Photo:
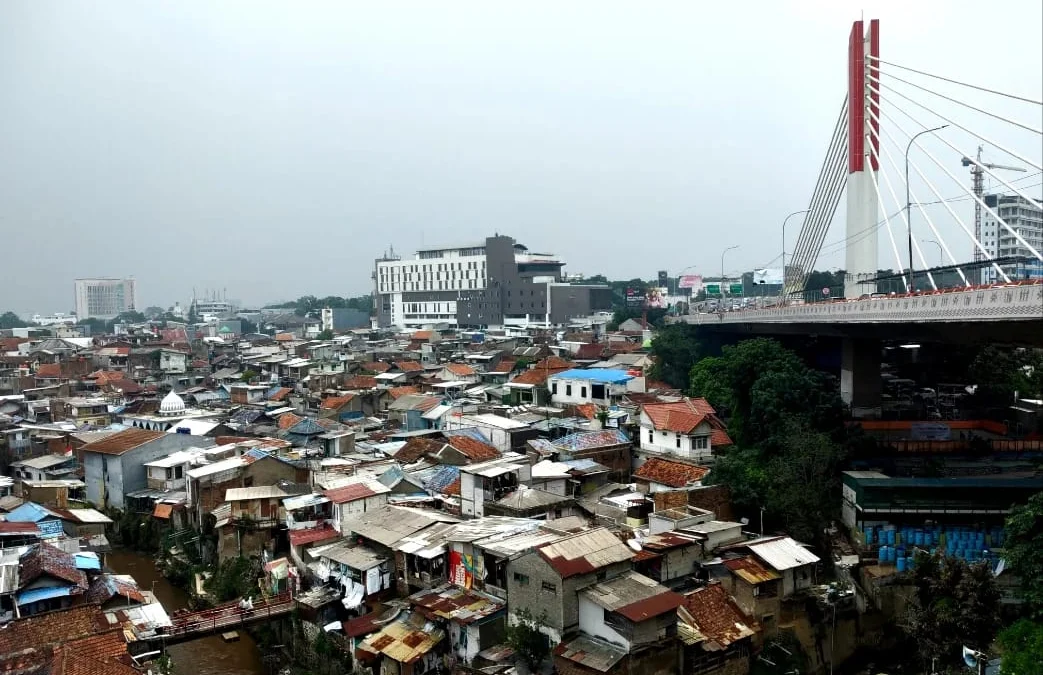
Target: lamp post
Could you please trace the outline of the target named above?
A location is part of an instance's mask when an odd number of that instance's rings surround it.
[[[943,255],[943,251],[942,247],[938,241],[932,240],[921,240],[925,243],[931,243],[937,246],[939,251],[939,266],[942,266],[944,263]]]
[[[722,306],[723,304],[725,294],[724,289],[725,284],[724,269],[724,262],[726,253],[731,250],[739,248],[739,245],[735,245],[725,248],[721,257],[721,281],[720,286],[721,296]]]
[[[786,261],[785,256],[786,238],[785,234],[787,221],[792,217],[801,214],[807,214],[811,210],[800,210],[787,215],[782,224],[782,264],[783,282],[781,294],[784,300],[786,296]]]
[[[912,236],[911,231],[910,209],[911,203],[909,180],[909,153],[912,146],[916,139],[922,135],[938,131],[947,127],[949,125],[941,125],[941,126],[925,130],[913,135],[910,140],[905,151],[905,172],[906,194],[906,205],[905,209],[906,213],[908,244],[909,268],[909,291],[914,291],[913,274]]]

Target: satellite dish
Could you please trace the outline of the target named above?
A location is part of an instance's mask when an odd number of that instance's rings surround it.
[[[741,525],[745,526],[749,524],[749,519],[745,517],[744,517],[740,519],[740,521]]]
[[[964,662],[968,668],[977,668],[980,656],[979,652],[968,648],[964,645],[963,650],[963,658]]]
[[[627,541],[627,545],[633,550],[637,552],[641,552],[642,548],[640,542],[635,539],[631,539]]]

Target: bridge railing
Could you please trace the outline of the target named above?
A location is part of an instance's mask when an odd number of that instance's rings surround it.
[[[175,638],[198,634],[215,632],[219,629],[251,623],[261,619],[282,615],[293,609],[294,602],[289,593],[281,593],[257,604],[250,610],[243,610],[236,601],[217,606],[213,608],[175,617],[172,626],[162,629],[158,636],[163,639]]]

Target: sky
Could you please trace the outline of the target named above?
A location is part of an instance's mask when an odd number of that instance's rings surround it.
[[[816,0],[727,2],[320,2],[213,1],[97,3],[73,0],[9,0],[0,6],[0,295],[0,309],[27,313],[71,310],[77,276],[133,276],[141,305],[168,306],[215,288],[250,305],[305,295],[354,295],[370,292],[373,260],[391,247],[407,256],[423,245],[472,243],[498,232],[565,259],[568,273],[653,278],[657,270],[718,275],[725,246],[727,273],[779,263],[784,215],[807,207],[847,86],[847,42],[852,20],[879,18],[884,60],[1039,100],[1043,88],[1043,4],[1039,0],[855,2]],[[1040,164],[1040,136],[919,93],[919,98],[994,141]],[[926,85],[1040,128],[1040,107],[919,78]],[[820,270],[843,266],[843,202],[818,262]],[[931,137],[922,143],[964,184],[970,181],[957,153]],[[945,197],[960,196],[962,187],[922,156],[917,160]],[[937,227],[958,257],[970,258],[971,246],[954,221]],[[949,141],[970,153],[979,141],[951,128]],[[895,184],[895,199],[882,187],[886,211],[903,199],[904,183]],[[987,160],[1024,166],[989,146]],[[881,234],[881,267],[892,266],[887,238]],[[961,217],[972,218],[970,200],[951,204]],[[793,218],[787,234],[791,254],[800,222]],[[923,182],[911,183],[922,202],[931,196]],[[897,163],[905,139],[895,129]],[[1039,185],[1030,168],[1021,185]],[[916,238],[935,238],[918,222]]]

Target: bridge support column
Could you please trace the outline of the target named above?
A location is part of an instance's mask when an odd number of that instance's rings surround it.
[[[841,367],[841,395],[843,402],[851,407],[852,415],[857,418],[877,416],[881,405],[881,341],[875,340],[852,338],[844,338],[842,342]]]

